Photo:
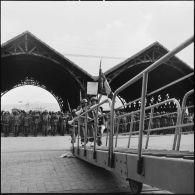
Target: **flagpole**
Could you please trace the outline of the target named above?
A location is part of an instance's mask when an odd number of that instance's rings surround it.
[[[68,99],[67,100],[68,107],[69,109],[70,114],[71,112],[71,110],[70,105]]]
[[[96,147],[97,139],[98,123],[98,116],[99,106],[96,107],[95,120],[94,139],[94,144],[93,149],[94,153],[93,154],[93,158],[96,159]],[[102,59],[100,59],[99,73],[98,82],[98,88],[97,97],[98,101],[97,103],[98,105],[102,96],[101,91],[99,91],[101,88],[101,82],[100,82],[102,71],[101,72],[101,67]],[[98,96],[98,91],[100,94],[99,99]]]
[[[102,64],[102,59],[100,59],[99,73],[99,80],[101,78],[102,70],[101,68]],[[98,105],[102,96],[101,92],[99,97],[98,99],[98,93],[97,95],[98,101]]]
[[[80,92],[80,103],[82,99],[81,89]]]

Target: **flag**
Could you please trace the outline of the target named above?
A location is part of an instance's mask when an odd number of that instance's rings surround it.
[[[104,74],[105,73],[102,73],[104,88],[105,92],[108,97],[108,98],[112,99],[113,95],[113,93],[107,80]]]
[[[108,82],[103,72],[102,73],[101,64],[101,60],[100,62],[99,76],[98,81],[98,93],[103,95],[107,95],[108,97],[108,98],[112,99],[113,95],[112,91]]]

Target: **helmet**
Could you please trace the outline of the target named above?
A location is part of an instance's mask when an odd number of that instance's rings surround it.
[[[76,112],[76,109],[74,109],[73,108],[72,113]]]
[[[84,99],[80,102],[83,104],[84,103],[88,103],[87,99]]]
[[[95,101],[98,102],[98,99],[96,97],[92,97],[91,100],[91,101]]]

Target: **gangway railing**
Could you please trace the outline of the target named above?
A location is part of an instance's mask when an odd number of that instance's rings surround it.
[[[113,153],[113,140],[114,122],[114,118],[115,102],[117,95],[125,89],[137,81],[142,78],[142,83],[141,102],[140,116],[139,131],[139,135],[138,154],[137,173],[141,175],[143,171],[142,167],[143,163],[142,154],[142,142],[144,126],[145,105],[145,101],[147,94],[148,76],[149,72],[150,72],[155,69],[162,64],[189,45],[194,41],[194,36],[192,36],[180,45],[171,51],[155,62],[136,76],[127,82],[115,91],[113,95],[111,107],[111,121],[109,145],[109,167],[113,167],[114,158]]]
[[[94,110],[96,111],[96,115],[95,113],[93,121],[94,123],[94,127],[93,136],[94,142],[93,151],[93,158],[96,159],[96,155],[97,139],[98,135],[97,137],[98,120],[98,108],[102,105],[106,103],[110,103],[108,104],[111,105],[111,100],[108,98],[98,104],[96,104],[92,106],[86,111],[82,113],[78,116],[73,119],[73,121],[77,121],[78,125],[77,124],[78,128],[77,145],[77,152],[79,155],[79,149],[80,145],[79,142],[81,138],[81,120],[83,117],[85,126],[84,131],[84,156],[86,156],[86,144],[87,140],[88,136],[87,138],[88,123],[88,113]],[[75,152],[74,149],[74,142],[72,142],[73,148],[73,153]],[[105,116],[104,114],[102,117]],[[75,133],[75,130],[74,131]]]
[[[179,127],[181,111],[181,108],[179,102],[174,98],[172,98],[156,104],[149,106],[144,109],[146,110],[144,111],[151,110],[150,116],[149,118],[145,117],[145,122],[148,118],[149,120],[148,128],[143,130],[146,134],[147,132],[147,137],[145,147],[146,150],[148,147],[149,137],[151,132],[156,131],[160,131],[172,129],[174,128],[175,130],[175,135],[173,143],[172,150],[176,149],[175,148],[176,140],[177,130]],[[162,126],[161,124],[161,127],[154,128],[151,124],[153,119],[169,115],[174,115],[172,114],[176,114],[176,123],[168,126]],[[171,102],[173,102],[177,105],[176,106],[177,111],[173,113],[169,113],[161,114],[156,116],[152,116],[154,115],[154,108]],[[139,122],[141,120],[133,121],[133,116],[141,111],[139,110],[138,110],[126,114],[115,117],[115,120],[118,119],[128,116],[131,116],[130,128],[128,141],[127,148],[129,148],[130,144],[131,135],[134,134],[139,134],[139,131],[133,131],[133,126],[135,122]],[[117,147],[117,143],[119,131],[119,126],[116,131],[115,148]],[[119,134],[122,135],[123,135],[123,133]],[[126,132],[125,134],[127,134]]]
[[[192,173],[194,162],[191,160],[187,160],[184,158],[181,160],[173,159],[168,155],[188,155],[188,157],[194,155],[191,153],[177,153],[180,147],[181,134],[184,127],[193,126],[193,122],[185,124],[183,122],[184,117],[183,116],[184,108],[186,108],[186,101],[192,92],[187,93],[183,99],[182,107],[179,102],[179,101],[174,98],[169,99],[153,105],[146,106],[146,97],[165,89],[194,75],[193,72],[160,88],[147,94],[148,76],[149,72],[150,72],[159,66],[180,51],[189,45],[194,41],[194,37],[192,37],[173,50],[169,52],[135,77],[128,81],[114,92],[112,100],[107,99],[91,107],[86,111],[73,119],[77,124],[78,133],[77,138],[77,152],[75,151],[74,142],[73,143],[73,151],[76,156],[93,164],[118,173],[123,177],[130,180],[130,185],[136,186],[136,192],[139,192],[142,187],[142,183],[144,183],[157,187],[174,192],[193,192],[193,173]],[[116,115],[117,107],[115,110],[115,101],[118,94],[134,83],[140,79],[142,79],[142,90],[141,97],[133,101],[141,100],[141,109],[118,116]],[[172,150],[163,154],[163,158],[156,156],[148,155],[147,151],[143,151],[142,145],[143,139],[143,134],[146,133],[146,138],[145,149],[148,149],[150,134],[155,131],[164,131],[174,129],[174,137],[172,145]],[[109,124],[106,136],[106,150],[97,147],[98,109],[103,103],[109,103],[110,107],[110,113],[108,113],[110,126]],[[130,118],[129,132],[125,132],[124,134],[128,135],[127,153],[118,149],[117,144],[119,134],[118,132],[120,124],[115,122],[121,118],[126,116]],[[94,146],[91,148],[86,146],[88,124],[89,122],[87,114],[92,111],[97,111],[93,120],[94,126],[94,132],[93,136],[94,140]],[[154,112],[155,108],[170,102],[174,102],[176,105],[176,111],[168,113],[161,113],[158,115]],[[174,117],[168,117],[173,121],[171,125],[165,126],[153,126],[155,120],[159,117],[164,117],[170,115]],[[136,148],[136,152],[134,154],[130,149],[131,137],[134,133],[138,135],[138,144]],[[81,132],[84,131],[84,146],[80,148]],[[133,129],[135,123],[138,123],[138,130]],[[181,183],[181,177],[184,178]],[[159,169],[162,165],[163,169]],[[189,176],[190,181],[187,180]],[[168,178],[169,182],[165,180]],[[115,147],[114,144],[114,138],[115,140]],[[148,112],[146,117],[146,111]],[[138,115],[140,117],[134,117]]]
[[[181,117],[179,123],[180,126],[178,130],[178,137],[177,146],[176,150],[178,151],[180,147],[181,138],[182,130],[182,126],[184,118],[184,112],[186,108],[186,102],[188,97],[194,93],[194,90],[191,90],[187,92],[184,97],[182,103],[181,113]],[[194,123],[190,123],[186,125],[183,125],[183,127],[186,126],[192,126],[193,124]]]
[[[132,134],[138,134],[139,132],[140,131],[135,131],[133,132],[132,130],[135,125],[133,124],[138,122],[141,120],[136,120],[135,122],[135,115],[133,118],[133,115],[137,114],[141,111],[139,110],[137,110],[129,113],[128,113],[115,117],[115,120],[120,120],[120,118],[131,116],[131,122],[127,122],[126,125],[129,124],[130,124],[129,133],[128,132],[129,136],[128,147],[129,149],[130,139]],[[145,147],[146,150],[148,148],[148,144],[151,125],[153,123],[154,123],[153,119],[163,117],[167,117],[174,114],[175,113],[169,113],[171,112],[160,114],[161,115],[152,116],[156,113],[154,113],[154,109],[152,109],[150,115],[150,117],[145,117],[145,121],[148,121],[148,128],[147,137]],[[184,80],[193,76],[194,76],[194,72],[187,75],[160,88],[147,94],[147,98],[148,97],[162,90],[180,82]],[[189,117],[187,115],[185,119],[184,116],[184,109],[189,109],[195,107],[193,106],[189,106],[184,108],[184,106],[183,105],[181,109],[183,113],[181,114],[183,115],[180,123],[179,124],[179,128],[182,129],[186,127],[191,127],[195,124],[193,122],[183,123],[183,119],[188,120]],[[120,110],[120,109],[132,104],[133,103],[140,100],[142,98],[137,98],[139,99],[134,100],[119,107],[115,109],[115,111]],[[123,124],[117,124],[116,133],[115,143],[115,147],[117,147],[117,140],[118,138],[119,126],[125,125]],[[162,127],[162,126],[158,129],[161,131],[169,129],[169,127]],[[171,149],[175,150],[176,138],[174,140],[173,148]],[[186,133],[187,132],[182,132],[177,134],[179,134],[178,143],[179,141],[182,133]],[[127,135],[127,133],[120,133],[120,135]],[[153,108],[160,106],[157,103],[155,107],[154,105]],[[179,146],[177,144],[177,151],[179,150]],[[153,129],[152,127],[152,131],[159,130],[157,129]],[[174,128],[178,128],[178,124],[177,126],[174,126]],[[189,133],[193,133],[193,131],[189,131]],[[166,106],[167,103],[168,102],[164,102]],[[177,136],[176,132],[175,130],[175,136]],[[188,96],[193,93],[192,91]],[[147,130],[144,129],[144,132],[146,132]],[[146,109],[147,110],[149,107],[146,108]]]
[[[194,76],[194,72],[193,72],[189,74],[170,83],[162,87],[147,94],[146,95],[147,98],[152,95],[157,93],[158,92],[163,90],[180,82],[193,76]],[[141,97],[140,97],[132,101],[130,101],[130,102],[116,108],[114,109],[117,110],[118,110],[125,107],[126,106],[131,105],[131,104],[140,100],[141,100]]]

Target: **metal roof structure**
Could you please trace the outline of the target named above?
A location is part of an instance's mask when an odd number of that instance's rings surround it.
[[[26,31],[19,35],[8,41],[1,46],[1,94],[4,94],[8,91],[16,87],[23,85],[33,85],[41,87],[47,90],[52,93],[57,100],[62,110],[68,109],[67,101],[69,101],[71,108],[75,108],[79,104],[80,98],[80,90],[84,97],[86,92],[87,81],[93,81],[93,77],[88,73],[84,70],[55,50],[39,39],[28,31]]]
[[[72,109],[79,105],[80,98],[80,90],[83,97],[86,97],[87,85],[87,81],[96,81],[98,77],[93,76],[52,48],[28,31],[26,31],[21,34],[8,41],[1,45],[1,95],[16,87],[24,85],[33,85],[41,87],[50,92],[57,100],[62,110],[67,110],[68,106],[67,102],[68,100]],[[155,42],[131,57],[121,63],[106,71],[105,75],[110,84],[112,91],[114,91],[119,87],[142,71],[169,51],[159,43]],[[152,91],[170,82],[193,72],[193,69],[181,60],[174,56],[167,62],[149,74],[149,86],[148,90]],[[128,102],[140,96],[141,90],[141,81],[139,81],[119,94],[119,95]],[[170,94],[170,96],[181,97],[189,88],[191,89],[193,85],[193,79],[188,79],[182,82],[182,87],[170,88],[164,92]]]
[[[152,64],[170,51],[158,42],[154,42],[154,43],[150,45],[144,49],[122,62],[110,69],[105,72],[105,76],[109,82],[112,89],[114,91],[126,82],[134,77]],[[174,56],[165,63],[164,63],[156,69],[152,71],[149,75],[149,83],[148,92],[150,92],[184,76],[193,72],[193,68],[192,68],[184,62],[178,58],[179,57]],[[180,99],[182,98],[185,93],[189,90],[193,88],[194,83],[192,77],[183,81],[179,84],[166,89],[161,95],[164,96],[168,93],[170,94],[170,97],[174,97]],[[128,102],[133,100],[139,97],[141,93],[141,80],[140,80],[119,94],[123,98]],[[158,96],[158,94],[155,95]]]

